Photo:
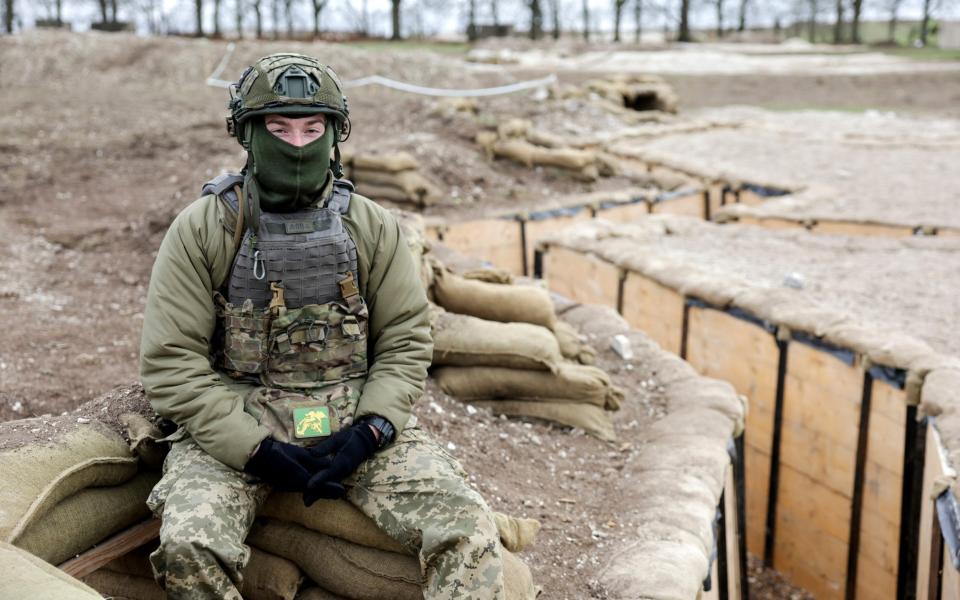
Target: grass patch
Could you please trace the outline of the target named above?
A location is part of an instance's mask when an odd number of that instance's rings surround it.
[[[931,46],[922,48],[904,47],[888,47],[878,48],[878,50],[886,54],[903,57],[915,60],[936,61],[960,61],[960,49],[943,49]]]
[[[459,55],[466,54],[470,48],[470,44],[463,42],[442,42],[426,40],[402,40],[398,41],[382,40],[364,40],[345,43],[351,47],[378,52],[389,51],[427,51],[442,54]]]

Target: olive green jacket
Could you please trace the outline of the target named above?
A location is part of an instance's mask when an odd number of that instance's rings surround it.
[[[209,358],[216,321],[213,294],[228,278],[235,252],[232,231],[234,216],[215,196],[204,196],[184,209],[173,222],[162,243],[153,268],[146,304],[140,354],[141,377],[147,396],[157,413],[183,426],[206,452],[235,469],[242,469],[259,443],[270,433],[245,411],[242,397],[226,385]],[[356,415],[377,414],[389,420],[399,434],[408,421],[413,403],[421,394],[433,351],[426,296],[417,276],[415,264],[394,216],[367,198],[354,194],[344,223],[357,245],[360,291],[369,307],[370,367],[360,398]]]

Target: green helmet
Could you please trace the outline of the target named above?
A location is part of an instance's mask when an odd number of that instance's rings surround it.
[[[278,53],[261,58],[245,71],[238,82],[230,87],[231,100],[228,105],[232,113],[227,119],[227,129],[245,148],[249,148],[250,134],[247,125],[251,117],[267,114],[297,115],[301,116],[322,113],[332,120],[337,129],[335,143],[346,140],[350,132],[349,111],[340,80],[333,69],[308,56],[290,53]]]

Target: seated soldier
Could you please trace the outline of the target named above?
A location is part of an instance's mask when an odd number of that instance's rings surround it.
[[[503,598],[501,557],[496,527],[485,501],[466,483],[462,467],[417,426],[410,410],[423,389],[432,351],[427,301],[396,219],[386,209],[355,193],[341,175],[338,143],[349,135],[348,107],[334,70],[301,54],[276,54],[258,60],[232,88],[228,128],[248,152],[242,174],[220,177],[204,186],[204,195],[181,212],[165,236],[154,264],[147,301],[141,351],[141,376],[148,397],[158,414],[178,424],[162,476],[147,502],[162,521],[159,548],[151,557],[156,577],[171,599],[240,598],[241,573],[251,554],[244,541],[259,506],[273,489],[300,492],[308,505],[320,498],[345,498],[411,551],[418,552],[425,569],[424,598]]]

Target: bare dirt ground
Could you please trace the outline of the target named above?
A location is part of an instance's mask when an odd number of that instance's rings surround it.
[[[4,331],[0,355],[0,421],[40,415],[56,415],[137,378],[136,360],[144,297],[154,253],[169,222],[180,209],[195,198],[202,183],[222,171],[239,167],[244,157],[222,129],[226,91],[202,84],[224,53],[226,44],[178,39],[144,39],[127,36],[32,34],[0,38],[0,64],[7,75],[0,82],[5,110],[0,113],[0,182],[5,192],[0,200],[0,318]],[[584,598],[605,546],[630,532],[630,524],[618,522],[616,481],[631,452],[539,423],[499,422],[490,414],[468,415],[467,409],[432,389],[417,408],[423,423],[461,458],[495,508],[544,520],[538,551],[525,555],[549,598]],[[366,87],[349,94],[355,127],[350,146],[402,149],[412,152],[452,200],[437,214],[477,214],[490,209],[533,205],[556,195],[616,188],[622,181],[580,182],[550,170],[532,171],[503,162],[488,163],[472,141],[478,125],[451,114],[437,101]],[[420,84],[453,87],[492,85],[524,78],[533,68],[510,70],[471,65],[456,58],[422,51],[382,52],[326,44],[241,43],[223,78],[234,78],[255,56],[290,48],[328,57],[345,78],[379,73]],[[819,78],[786,74],[770,79],[748,74],[676,79],[685,106],[723,105],[751,87],[771,103],[794,98],[801,105],[822,105],[844,96],[851,83],[843,76]],[[890,109],[884,89],[894,76],[910,82],[911,94],[890,94],[894,107],[944,115],[956,114],[956,93],[942,90],[953,75],[947,70],[917,70],[913,73],[860,75],[858,103]],[[582,105],[556,106],[519,94],[486,103],[491,125],[504,113],[569,121],[568,136],[587,135],[597,124],[582,120]],[[656,398],[642,392],[640,370],[631,384],[634,396],[617,419],[618,432],[629,441],[650,417]],[[785,588],[774,586],[765,598],[779,598]],[[567,71],[560,79],[575,82],[579,76]]]

